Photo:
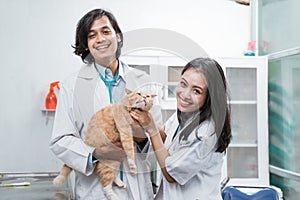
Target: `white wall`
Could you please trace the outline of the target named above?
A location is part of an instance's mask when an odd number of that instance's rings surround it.
[[[178,32],[190,38],[199,44],[211,57],[228,56],[242,56],[250,37],[250,7],[241,5],[229,0],[186,0],[182,1],[166,0],[153,0],[149,1],[141,0],[45,0],[1,0],[0,11],[0,53],[1,57],[0,64],[1,81],[0,128],[0,172],[38,172],[59,170],[60,163],[49,150],[48,146],[51,135],[53,120],[53,113],[47,114],[40,111],[46,94],[48,85],[52,81],[61,80],[70,73],[78,69],[81,62],[80,58],[73,55],[71,46],[74,42],[76,23],[85,13],[93,8],[100,7],[107,9],[113,12],[118,20],[123,32],[129,31],[141,28],[162,28]]]

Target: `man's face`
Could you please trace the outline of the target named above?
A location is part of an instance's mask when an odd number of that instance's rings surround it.
[[[102,17],[95,19],[91,26],[90,30],[89,31],[87,40],[88,44],[88,48],[90,52],[95,60],[95,62],[103,66],[108,66],[116,57],[116,53],[118,45],[120,38],[113,28],[107,16],[102,16]]]

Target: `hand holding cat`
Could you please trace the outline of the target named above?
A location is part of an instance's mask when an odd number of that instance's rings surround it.
[[[150,137],[154,135],[159,133],[159,130],[154,122],[154,121],[150,112],[145,111],[141,111],[137,109],[134,110],[130,112],[130,113],[133,118],[137,120],[140,124],[146,131],[150,136]]]

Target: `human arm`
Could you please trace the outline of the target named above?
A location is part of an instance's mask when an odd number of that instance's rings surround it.
[[[219,163],[223,163],[223,153],[221,156],[219,153],[215,152],[217,139],[216,135],[214,132],[214,125],[207,120],[202,123],[192,131],[186,139],[183,139],[179,136],[184,133],[185,126],[176,135],[178,123],[177,118],[177,114],[175,113],[166,121],[165,126],[165,130],[168,136],[167,137],[165,144],[170,154],[170,156],[166,158],[165,163],[166,168],[168,172],[176,181],[180,185],[184,185],[192,179],[202,179],[203,175],[213,176],[217,176],[221,173],[221,169]]]
[[[150,113],[148,112],[141,111],[137,110],[133,110],[135,111],[131,112],[131,116],[135,119],[139,121],[139,122],[149,134],[153,149],[154,149],[156,157],[161,169],[163,174],[167,180],[168,182],[172,183],[173,182],[177,182],[170,175],[166,169],[165,165],[165,161],[169,154],[163,143],[163,137],[165,140],[165,134],[163,130],[159,130],[156,126],[154,122]]]
[[[150,139],[157,159],[163,174],[168,182],[172,183],[176,182],[174,178],[169,174],[165,166],[165,162],[166,158],[170,156],[168,151],[167,150],[164,146],[162,138],[159,133],[155,133],[157,134],[150,135]]]
[[[136,123],[135,129],[133,129],[134,139],[137,143],[138,148],[144,153],[148,151],[148,146],[149,148],[150,143],[147,136],[145,132],[145,130],[137,120],[134,120]],[[153,120],[156,125],[161,126],[162,126],[162,116],[161,107],[156,100],[155,102],[154,100],[154,104],[149,112],[150,112]],[[160,129],[163,131],[160,131],[162,135],[163,141],[165,140],[166,136],[163,130],[164,129]]]
[[[92,152],[93,148],[88,146],[84,143],[80,132],[82,131],[83,125],[76,122],[74,118],[73,109],[73,89],[72,87],[74,79],[71,77],[65,81],[60,84],[60,90],[55,115],[52,133],[52,136],[50,142],[50,149],[55,155],[59,159],[70,167],[87,175],[91,174],[93,170],[88,170],[88,162],[89,156]]]
[[[75,76],[68,79],[67,81],[60,84],[61,89],[59,94],[58,103],[55,115],[52,137],[50,143],[50,148],[55,155],[62,161],[74,169],[86,175],[91,175],[94,166],[89,165],[91,159],[94,152],[96,159],[109,158],[114,159],[114,157],[109,157],[111,156],[119,155],[111,152],[117,152],[116,146],[112,145],[99,147],[90,147],[84,143],[84,133],[83,129],[83,124],[78,122],[75,118],[73,100],[73,92],[76,79],[76,76]],[[119,148],[120,152],[122,156],[122,150]]]
[[[215,145],[217,141],[217,137],[214,131],[214,124],[212,120],[207,120],[200,125],[191,133],[187,139],[179,142],[178,137],[175,138],[167,152],[169,154],[165,154],[165,148],[162,150],[161,146],[156,146],[162,143],[157,142],[155,138],[159,137],[159,134],[151,134],[151,139],[152,145],[156,155],[158,161],[161,167],[163,175],[164,175],[167,181],[171,182],[170,177],[174,179],[178,184],[183,185],[195,176],[202,172],[204,173],[211,173],[213,172],[208,172],[214,167],[213,173],[219,173],[222,171],[218,163],[222,163],[223,155],[219,153],[215,152]],[[142,114],[136,116],[141,122],[141,124],[148,124],[143,128],[148,129],[149,133],[155,133],[155,126],[149,124],[153,122],[148,123],[149,119],[145,120]],[[167,121],[165,125],[166,131],[170,131],[170,127],[174,125],[173,119],[176,119],[176,116],[171,116],[172,119]],[[170,135],[172,139],[172,133],[167,134]],[[198,135],[201,139],[197,138]]]

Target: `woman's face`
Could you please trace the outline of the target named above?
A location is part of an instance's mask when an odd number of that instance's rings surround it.
[[[205,102],[207,94],[207,82],[205,76],[200,72],[192,68],[188,69],[188,71],[187,69],[181,77],[181,79],[176,88],[177,108],[182,112],[192,112],[198,110],[202,107]]]

